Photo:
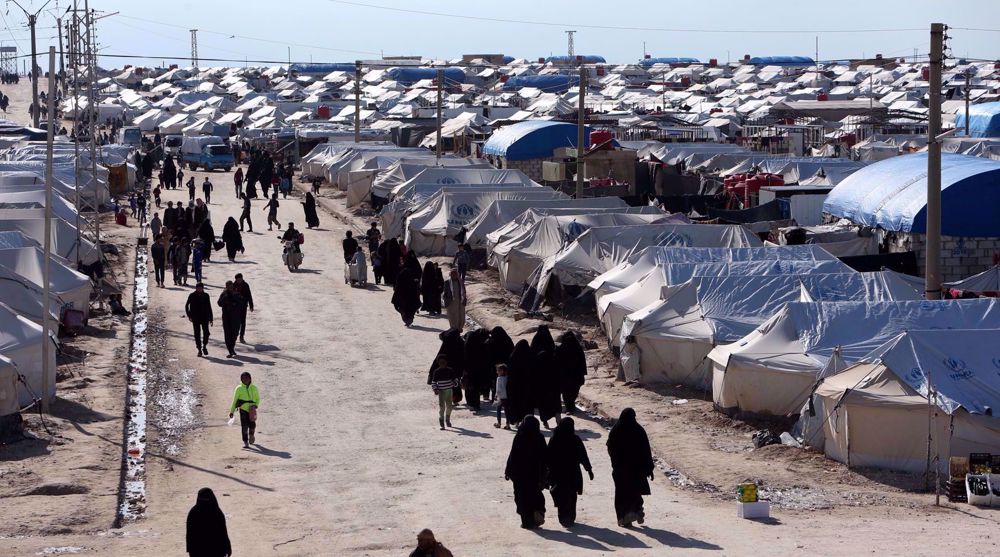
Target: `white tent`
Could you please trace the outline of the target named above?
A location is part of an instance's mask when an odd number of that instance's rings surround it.
[[[40,243],[30,238],[21,232],[17,231],[0,231],[0,249],[9,249],[27,247],[36,247],[41,245]]]
[[[663,265],[683,263],[703,263],[718,262],[725,263],[759,261],[839,261],[820,247],[805,245],[791,246],[739,248],[697,248],[649,247],[631,256],[625,261],[614,268],[596,278],[588,284],[589,288],[595,290],[595,298],[599,298],[636,282]],[[753,274],[784,274],[779,272],[767,272],[766,266],[763,271]]]
[[[492,202],[498,199],[537,199],[542,200],[567,197],[563,194],[543,187],[522,187],[513,189],[509,187],[505,189],[494,189],[490,191],[441,191],[434,195],[419,209],[406,219],[406,245],[418,255],[442,255],[453,253],[457,248],[454,236]]]
[[[990,415],[1000,404],[1000,376],[995,371],[1000,358],[1000,330],[909,330],[896,336],[864,358],[864,362],[820,381],[813,398],[823,410],[826,456],[852,466],[873,467],[916,473],[928,472],[928,440],[942,472],[948,474],[949,456],[966,456],[972,452],[1000,454],[1000,418]]]
[[[442,187],[457,184],[520,184],[527,187],[540,186],[519,170],[502,170],[493,168],[443,167],[427,167],[407,181],[394,187],[389,194],[389,198],[393,198],[408,195],[408,191],[417,184],[434,184]]]
[[[545,263],[538,281],[537,290],[540,296],[547,294],[551,277],[556,277],[560,286],[584,286],[600,275],[614,268],[636,253],[649,247],[742,248],[757,247],[763,245],[758,237],[742,225],[721,225],[689,224],[664,222],[653,228],[630,226],[615,228],[591,228]]]
[[[69,263],[74,265],[78,262],[90,265],[98,261],[100,255],[95,244],[81,236],[78,244],[77,239],[77,230],[75,226],[59,218],[53,218],[52,223],[52,253]],[[5,219],[0,218],[0,231],[17,231],[32,239],[40,246],[44,243],[45,218]],[[0,211],[1,216],[4,211]]]
[[[89,314],[89,301],[92,288],[89,278],[65,265],[60,262],[54,257],[50,263],[50,288],[52,293],[60,297],[64,303],[63,310],[72,309],[83,312],[85,319]],[[0,265],[16,273],[40,287],[44,285],[43,277],[45,256],[42,248],[24,248],[0,250]]]
[[[580,200],[574,199],[564,199],[541,202],[533,200],[496,200],[481,213],[478,217],[469,223],[468,228],[467,242],[475,248],[484,246],[486,241],[486,235],[493,232],[514,219],[529,209],[576,209],[583,213],[590,212],[586,209],[629,207],[622,199],[617,197],[607,196]]]
[[[147,111],[133,120],[133,124],[137,126],[144,132],[152,132],[164,122],[173,117],[171,113],[158,108],[152,108]]]
[[[0,299],[10,307],[13,311],[37,323],[41,323],[44,316],[44,302],[42,286],[20,275],[6,267],[0,266]],[[65,302],[56,295],[52,293],[49,314],[54,323],[59,323],[61,316],[61,309]]]
[[[1000,328],[1000,306],[992,299],[945,301],[863,302],[795,302],[786,304],[778,313],[740,341],[713,349],[709,356],[712,367],[713,394],[716,406],[725,410],[736,410],[758,414],[791,415],[798,413],[811,390],[817,377],[836,347],[840,347],[843,359],[849,363],[856,362],[903,331],[915,329],[977,329]]]
[[[486,169],[494,168],[488,162],[477,159],[470,159],[446,156],[438,160],[434,157],[428,157],[415,152],[402,157],[393,165],[387,168],[372,182],[372,194],[382,198],[388,198],[392,190],[430,167],[440,166],[447,167],[462,167]],[[422,149],[424,155],[428,152]]]
[[[12,192],[0,189],[0,218],[44,218],[46,194],[44,189]],[[52,197],[53,204],[53,215],[70,223],[75,223],[79,212],[70,201],[54,193]]]
[[[51,398],[55,395],[56,373],[56,341],[53,335],[45,345],[45,350],[49,351],[52,364],[48,379],[48,392],[43,394],[42,387],[43,360],[42,355],[42,341],[43,335],[41,326],[16,313],[7,306],[0,302],[0,354],[15,364],[36,396],[46,396]],[[23,408],[32,402],[31,394],[19,384],[17,390],[18,403]]]
[[[961,280],[942,284],[943,287],[966,292],[981,293],[1000,293],[1000,265],[996,265],[983,272]]]
[[[556,215],[545,216],[521,234],[496,245],[492,251],[491,258],[498,268],[502,285],[510,291],[521,292],[530,275],[541,265],[545,258],[552,256],[588,229],[597,226],[605,227],[610,226],[618,227],[632,225],[651,224],[667,217],[662,211],[651,214],[608,213],[586,214]]]
[[[711,377],[707,356],[715,346],[735,342],[750,333],[780,309],[784,303],[798,301],[884,301],[921,299],[921,294],[914,290],[894,273],[848,273],[696,277],[682,284],[662,287],[658,298],[626,316],[620,326],[619,343],[627,336],[634,336],[641,352],[642,381],[646,383],[667,382],[707,387]],[[606,310],[603,321],[606,327],[614,327],[614,321]],[[625,292],[627,288],[601,299],[613,298]]]
[[[160,122],[158,126],[160,133],[165,135],[174,134],[180,134],[186,126],[190,125],[194,121],[193,117],[187,114],[180,113]]]
[[[45,162],[44,156],[39,160],[17,161],[0,161],[0,190],[11,192],[31,191],[45,188]],[[79,180],[79,188],[81,209],[93,209],[108,202],[110,195],[108,188],[108,170],[99,164],[97,168],[97,178],[92,180],[89,165],[85,170],[81,169]],[[75,165],[71,160],[66,163],[53,164],[54,192],[75,204],[76,199],[75,176],[76,172]]]

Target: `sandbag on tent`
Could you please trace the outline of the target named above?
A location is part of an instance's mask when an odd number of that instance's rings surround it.
[[[546,188],[531,188],[504,189],[489,191],[442,191],[428,201],[424,208],[414,212],[406,221],[406,245],[420,256],[453,254],[457,248],[454,238],[461,228],[465,226],[493,201],[499,199],[537,199],[541,200],[565,198],[565,194]]]
[[[713,394],[716,406],[722,410],[774,415],[792,415],[798,413],[810,392],[819,372],[838,345],[845,362],[854,363],[901,332],[914,329],[981,329],[1000,328],[1000,305],[992,299],[945,301],[859,302],[794,302],[786,304],[778,313],[740,341],[713,349],[709,356],[712,367]]]
[[[521,292],[528,278],[546,257],[553,255],[588,229],[595,226],[622,226],[654,223],[666,217],[665,213],[644,214],[601,213],[590,215],[580,215],[546,216],[539,220],[527,231],[496,246],[493,250],[491,256],[499,271],[502,286],[512,291]]]
[[[64,303],[62,310],[72,309],[82,312],[85,319],[89,314],[89,303],[92,287],[89,278],[65,265],[53,258],[49,265],[50,275],[50,288],[52,293],[60,297]],[[0,265],[16,273],[40,287],[44,286],[43,278],[45,255],[42,248],[25,248],[0,250]]]
[[[588,288],[594,290],[596,299],[637,282],[662,265],[682,263],[703,263],[720,262],[725,263],[757,261],[838,261],[836,258],[817,246],[793,246],[736,248],[699,248],[649,247],[631,256],[624,262],[596,278],[588,284]],[[756,272],[753,274],[782,274],[771,272]]]
[[[597,277],[620,264],[636,253],[649,247],[737,248],[762,246],[760,239],[741,225],[716,225],[659,223],[653,228],[638,226],[627,226],[615,228],[593,228],[583,233],[573,242],[543,264],[536,286],[539,297],[535,302],[536,308],[542,301],[542,297],[548,293],[550,281],[555,277],[560,287],[575,286],[585,286]]]
[[[716,277],[696,277],[680,285],[663,286],[658,299],[626,316],[620,326],[619,343],[627,336],[634,336],[641,351],[641,382],[646,383],[666,382],[706,387],[711,379],[707,356],[714,346],[735,342],[750,333],[775,313],[788,301],[874,301],[917,300],[923,297],[894,273],[862,273],[767,275]],[[606,311],[604,323],[609,323]]]
[[[947,475],[950,456],[967,456],[971,453],[1000,453],[1000,418],[991,415],[1000,404],[1000,375],[993,373],[1000,358],[1000,329],[972,330],[907,330],[892,338],[853,366],[820,382],[813,397],[823,413],[826,456],[853,466],[882,468],[913,473],[924,473],[933,469],[928,462],[928,438],[941,471]],[[928,413],[928,392],[934,392],[930,402],[936,411]]]
[[[54,397],[56,380],[56,340],[53,335],[44,345],[44,349],[49,352],[52,364],[48,379],[48,392],[43,394],[42,385],[43,361],[42,354],[43,334],[41,326],[18,314],[0,302],[0,355],[7,358],[15,364],[36,396]],[[22,407],[28,406],[33,400],[30,392],[19,385],[17,389],[18,404]]]
[[[574,199],[555,200],[543,202],[531,200],[498,200],[493,202],[472,221],[468,225],[467,242],[474,248],[485,247],[486,235],[493,232],[514,219],[529,209],[577,209],[584,213],[590,209],[623,208],[629,206],[620,198],[607,196],[580,200]]]
[[[99,260],[100,255],[95,244],[81,236],[77,243],[78,235],[75,226],[59,218],[52,218],[52,253],[60,257],[73,265],[81,262],[86,265],[91,265]],[[35,241],[40,245],[44,242],[45,218],[31,218],[29,219],[12,219],[8,220],[0,219],[0,231],[18,231]]]

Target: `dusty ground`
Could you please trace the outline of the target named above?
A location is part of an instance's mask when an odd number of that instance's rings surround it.
[[[304,268],[294,275],[281,266],[277,231],[266,231],[261,201],[254,202],[255,233],[244,233],[247,254],[228,264],[221,252],[206,266],[205,281],[214,300],[223,281],[242,271],[253,288],[256,306],[239,359],[225,360],[220,320],[213,326],[210,358],[197,358],[182,307],[191,287],[151,288],[151,305],[156,330],[151,369],[151,418],[159,429],[151,431],[146,518],[117,530],[108,530],[114,504],[107,505],[106,519],[65,534],[33,532],[0,540],[0,555],[27,555],[73,551],[94,555],[183,555],[184,519],[199,487],[213,487],[227,518],[235,555],[406,555],[418,530],[430,526],[456,555],[648,555],[709,553],[786,555],[805,551],[827,555],[857,555],[862,553],[955,554],[976,539],[979,550],[995,551],[998,513],[962,506],[956,510],[931,508],[929,496],[904,494],[817,458],[788,455],[782,449],[753,453],[746,450],[748,429],[716,420],[692,393],[687,405],[669,406],[672,395],[615,387],[597,371],[584,392],[599,411],[614,415],[623,404],[634,405],[652,437],[664,471],[674,468],[696,487],[658,475],[647,503],[647,527],[627,531],[615,525],[603,419],[581,416],[577,423],[595,467],[596,480],[587,483],[580,504],[579,525],[570,532],[555,525],[551,505],[546,526],[536,533],[519,529],[510,486],[501,476],[512,433],[492,428],[493,416],[457,410],[452,431],[437,430],[436,400],[425,383],[427,367],[436,351],[444,320],[418,317],[414,327],[404,328],[384,287],[350,288],[344,284],[340,244],[346,225],[322,211],[320,231],[306,231]],[[777,509],[770,521],[739,521],[727,491],[743,478],[760,478],[773,487],[805,486],[836,503],[822,510]],[[225,425],[232,392],[242,371],[252,372],[263,396],[257,447],[242,450],[238,427]],[[491,284],[490,275],[474,274],[472,313],[485,322],[503,317],[509,306]],[[229,174],[211,173],[216,190],[210,210],[218,232],[227,216],[239,214]],[[281,222],[304,220],[297,199],[288,198],[278,213]],[[879,495],[856,508],[833,496],[842,490]],[[118,438],[88,438],[90,450],[117,452]],[[516,333],[530,333],[537,321],[504,322]],[[591,350],[591,364],[608,370],[601,350]],[[186,191],[166,192],[164,201],[186,199]],[[46,513],[53,503],[40,501],[36,512]],[[323,203],[341,211],[337,201],[325,196]]]

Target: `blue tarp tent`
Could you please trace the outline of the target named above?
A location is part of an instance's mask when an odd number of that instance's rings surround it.
[[[351,72],[355,71],[355,63],[295,63],[290,66],[290,71],[299,74],[328,74],[336,71]]]
[[[1000,137],[1000,102],[984,103],[971,105],[969,109],[969,137]],[[965,121],[965,112],[960,110],[956,116],[955,127],[959,129],[960,133],[964,131]]]
[[[806,66],[815,65],[815,61],[811,58],[803,56],[765,56],[763,57],[754,57],[749,60],[749,65],[762,65],[791,66]]]
[[[578,86],[579,82],[579,76],[563,75],[530,75],[528,76],[519,76],[510,78],[503,86],[503,91],[515,91],[525,87],[530,87],[537,88],[545,92],[556,93],[563,93],[574,87]]]
[[[701,61],[695,58],[681,57],[658,57],[654,58],[647,58],[640,61],[640,65],[647,66],[658,64],[699,64]]]
[[[500,129],[491,136],[484,145],[484,154],[503,157],[509,160],[525,160],[552,157],[555,149],[563,147],[576,147],[577,133],[577,126],[571,123],[535,120],[517,123]],[[589,147],[590,128],[585,128],[585,146]]]
[[[545,59],[546,63],[559,64],[573,64],[581,62],[586,64],[607,63],[604,57],[596,55],[580,55],[574,56],[560,55],[558,56],[550,56]]]
[[[861,224],[898,232],[926,233],[927,154],[919,153],[900,156],[874,163],[848,176],[830,192],[823,206],[823,212]],[[978,157],[953,154],[942,154],[942,235],[965,237],[1000,237],[1000,162]]]
[[[405,85],[411,84],[424,79],[436,79],[438,70],[443,70],[446,83],[464,83],[466,75],[463,69],[450,67],[443,68],[425,67],[395,67],[389,69],[387,72],[391,79]]]

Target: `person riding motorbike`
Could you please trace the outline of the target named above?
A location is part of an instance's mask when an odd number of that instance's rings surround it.
[[[292,241],[295,252],[299,253],[301,252],[302,234],[294,228],[294,223],[289,222],[286,230],[280,239],[284,242]]]

